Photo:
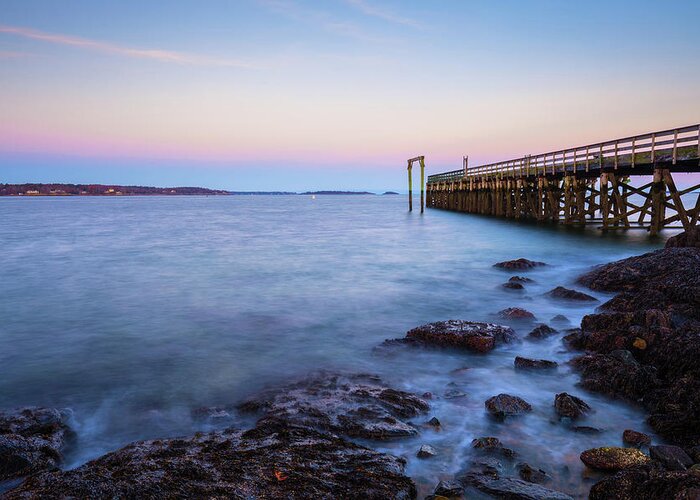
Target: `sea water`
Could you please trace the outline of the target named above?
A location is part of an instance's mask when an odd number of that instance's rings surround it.
[[[575,327],[596,305],[554,301],[543,295],[556,286],[576,287],[575,278],[593,266],[660,247],[641,230],[620,234],[536,224],[429,209],[408,213],[405,196],[296,196],[2,198],[0,211],[0,408],[34,405],[71,408],[78,439],[67,458],[67,467],[74,467],[134,440],[192,434],[203,426],[190,416],[193,408],[235,403],[266,386],[276,385],[318,369],[376,373],[392,386],[421,394],[432,392],[431,412],[415,424],[435,415],[442,423],[442,431],[423,430],[417,438],[370,445],[407,458],[407,472],[417,483],[420,494],[429,494],[439,479],[449,479],[469,462],[471,439],[493,435],[518,452],[518,459],[545,470],[554,478],[550,486],[583,498],[594,479],[577,458],[585,448],[619,444],[625,427],[648,432],[641,409],[582,390],[567,362],[572,356],[557,335],[539,342],[522,341],[484,355],[403,348],[388,355],[373,349],[385,339],[401,337],[414,326],[446,319],[497,321],[496,312],[510,306],[525,307],[544,323],[563,313]],[[602,429],[594,434],[573,432],[554,417],[554,394],[565,391],[584,398],[595,411],[580,424]],[[534,412],[500,424],[486,416],[484,400],[501,392],[521,396],[534,407]],[[534,280],[522,292],[500,287],[514,273],[492,267],[495,262],[523,257],[548,263],[525,274]],[[535,373],[514,370],[514,355],[559,361],[555,372]],[[414,457],[420,444],[433,444],[439,456],[426,461]],[[453,399],[442,397],[450,388],[465,392],[465,397]],[[534,325],[515,325],[521,339]],[[602,302],[610,295],[594,293]]]

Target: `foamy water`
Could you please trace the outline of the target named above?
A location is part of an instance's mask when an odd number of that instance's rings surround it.
[[[237,402],[261,388],[319,368],[377,373],[396,387],[434,395],[431,413],[444,424],[440,432],[425,428],[419,437],[371,446],[408,457],[408,472],[426,495],[441,478],[449,478],[467,464],[473,437],[496,436],[519,453],[519,459],[544,469],[555,479],[548,485],[582,498],[592,483],[577,456],[592,446],[619,444],[625,427],[648,432],[642,411],[577,388],[577,377],[565,363],[573,354],[565,350],[559,334],[539,342],[521,341],[485,355],[403,349],[388,357],[372,349],[386,338],[402,337],[410,327],[447,318],[494,322],[496,312],[511,305],[527,308],[543,323],[562,313],[575,325],[595,306],[553,301],[542,294],[558,285],[573,286],[575,277],[594,265],[657,248],[642,232],[604,237],[599,231],[519,224],[510,221],[431,210],[406,214],[404,197],[388,196],[249,196],[241,197],[188,197],[0,199],[3,236],[0,240],[0,408],[35,405],[72,407],[79,440],[67,459],[71,468],[134,440],[188,434],[203,427],[189,417],[192,408]],[[565,391],[584,398],[596,411],[579,423],[603,429],[599,434],[575,433],[554,417],[554,394]],[[523,397],[535,407],[531,414],[499,424],[486,416],[483,400],[502,392]],[[544,261],[551,265],[527,273],[534,281],[521,293],[499,287],[513,274],[491,267],[494,262],[520,257]],[[541,373],[516,371],[512,366],[515,355],[559,361],[559,369]],[[440,455],[427,461],[414,458],[419,445],[432,444]],[[447,389],[461,389],[467,397],[449,400],[442,397]],[[521,339],[534,326],[514,325]]]

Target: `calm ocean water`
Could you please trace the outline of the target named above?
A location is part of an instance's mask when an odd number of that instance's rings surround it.
[[[571,286],[576,276],[591,266],[657,248],[641,230],[622,236],[531,225],[435,210],[407,213],[405,196],[233,196],[229,197],[165,197],[0,199],[0,408],[32,404],[73,408],[79,446],[67,457],[72,467],[133,440],[186,434],[201,428],[189,418],[191,408],[236,402],[265,385],[279,383],[317,368],[375,372],[402,389],[441,395],[452,382],[469,395],[460,401],[436,399],[431,412],[442,421],[446,431],[381,445],[381,449],[409,457],[408,471],[424,493],[464,465],[472,438],[494,434],[556,477],[553,486],[580,496],[593,481],[585,477],[577,455],[589,446],[618,444],[623,428],[646,430],[643,412],[576,388],[577,377],[563,364],[555,375],[515,373],[512,365],[515,354],[565,361],[572,355],[564,350],[559,337],[539,343],[523,342],[482,356],[410,350],[386,357],[372,351],[383,339],[403,336],[413,326],[444,319],[494,320],[493,314],[508,306],[523,306],[544,321],[564,313],[575,325],[592,307],[548,301],[542,294],[557,285]],[[601,434],[575,434],[553,421],[553,395],[564,390],[582,396],[597,410],[585,424],[605,429]],[[534,405],[534,413],[511,423],[497,425],[484,416],[483,400],[502,391],[522,396]],[[494,262],[521,257],[544,261],[552,265],[528,273],[535,281],[523,294],[498,287],[512,274],[492,267]],[[432,443],[440,452],[440,458],[425,462],[414,458],[421,443]]]

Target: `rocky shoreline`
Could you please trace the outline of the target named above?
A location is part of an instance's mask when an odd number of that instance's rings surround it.
[[[316,372],[285,385],[270,388],[242,402],[232,401],[229,406],[195,409],[192,414],[201,420],[226,422],[231,415],[250,415],[258,420],[251,429],[228,428],[187,437],[138,441],[71,470],[61,470],[62,455],[74,443],[70,410],[29,408],[0,412],[0,485],[6,485],[2,498],[203,497],[252,498],[417,498],[417,487],[406,472],[407,459],[437,460],[441,453],[429,444],[417,446],[413,457],[400,457],[376,450],[382,442],[415,438],[441,431],[440,415],[432,414],[432,393],[416,394],[394,388],[373,374]],[[601,266],[580,277],[582,287],[618,294],[583,319],[580,328],[562,331],[566,318],[552,318],[550,325],[539,323],[532,313],[516,306],[496,313],[497,324],[450,319],[412,328],[404,338],[387,340],[377,348],[384,352],[409,348],[461,351],[482,355],[522,341],[509,324],[527,325],[526,341],[535,342],[557,335],[575,356],[571,361],[584,389],[629,401],[646,409],[650,427],[668,443],[660,445],[638,429],[630,429],[608,446],[580,450],[582,464],[604,476],[590,490],[591,499],[700,499],[700,339],[700,245],[697,230],[670,239],[665,249]],[[570,495],[552,488],[549,472],[521,460],[518,448],[493,436],[475,436],[471,442],[470,457],[453,479],[436,481],[432,500],[448,498],[571,499]],[[598,432],[586,424],[586,415],[597,410],[583,399],[563,391],[552,396],[551,407],[556,418],[573,432]],[[483,400],[483,410],[498,425],[512,425],[533,411],[533,404],[515,394],[500,393]],[[556,361],[516,356],[513,362],[514,369],[535,373],[556,371]],[[598,300],[582,291],[557,287],[548,292],[547,299],[591,303]],[[547,264],[519,259],[495,265],[504,270],[531,271]],[[504,293],[518,293],[531,279],[514,275],[504,286]],[[454,387],[442,397],[459,399],[467,395]]]

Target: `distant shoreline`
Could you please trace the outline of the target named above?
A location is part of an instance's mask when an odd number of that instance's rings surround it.
[[[158,187],[91,184],[60,184],[26,183],[24,184],[0,184],[0,196],[44,197],[51,196],[155,196],[163,195],[168,196],[198,195],[231,196],[269,196],[292,195],[370,195],[374,196],[391,195],[398,195],[399,193],[391,191],[387,191],[381,194],[365,191],[341,191],[329,190],[298,192],[284,191],[235,191],[219,190],[197,187]]]

